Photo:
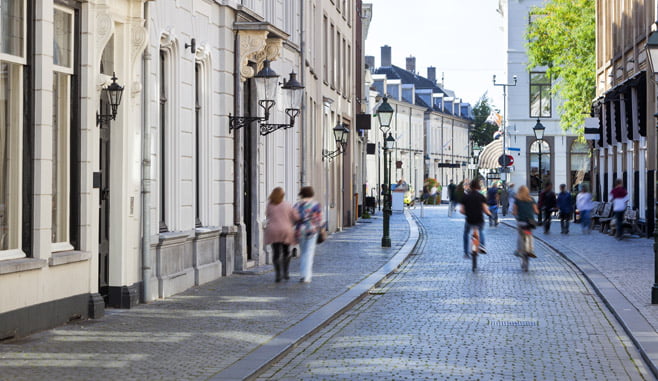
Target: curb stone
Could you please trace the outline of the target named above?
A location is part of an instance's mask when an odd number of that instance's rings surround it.
[[[555,244],[551,244],[544,239],[535,235],[534,238],[558,254],[578,269],[591,285],[610,311],[615,317],[638,350],[656,379],[658,379],[658,334],[644,316],[608,278],[588,261],[578,254],[570,250],[570,254],[565,253],[566,250],[558,248]],[[516,229],[516,227],[506,222],[501,222],[507,226]]]
[[[369,290],[379,284],[402,264],[417,245],[420,235],[418,225],[409,212],[405,210],[405,216],[409,225],[409,235],[406,242],[389,261],[364,279],[350,288],[344,293],[338,296],[273,338],[268,342],[260,346],[241,359],[208,379],[214,381],[253,380],[271,364],[283,357],[299,343],[316,332],[346,311],[367,294]]]

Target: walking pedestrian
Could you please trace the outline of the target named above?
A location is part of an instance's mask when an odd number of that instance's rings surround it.
[[[469,243],[470,233],[473,228],[477,227],[479,231],[480,245],[479,251],[483,254],[487,253],[485,246],[484,221],[483,213],[490,216],[491,214],[488,208],[485,197],[479,192],[480,188],[480,182],[476,179],[471,181],[470,186],[470,190],[464,196],[462,200],[462,204],[460,209],[460,213],[465,215],[465,224],[463,236],[464,250],[464,258],[470,258]]]
[[[457,186],[454,183],[452,179],[451,178],[448,188],[449,206],[448,215],[451,217],[456,208],[457,203],[455,194]]]
[[[498,206],[500,198],[498,191],[498,187],[495,183],[487,189],[487,203],[489,210],[491,213],[489,216],[489,225],[490,227],[494,226],[498,226]]]
[[[312,269],[318,234],[323,225],[322,209],[319,203],[313,199],[314,191],[311,186],[305,186],[300,189],[299,195],[300,199],[294,206],[300,216],[296,228],[296,237],[300,246],[300,264],[301,282],[310,283],[312,278]]]
[[[552,183],[547,182],[545,186],[543,191],[539,194],[539,207],[542,213],[543,221],[544,233],[546,234],[550,233],[551,222],[552,218],[552,214],[556,209],[556,197],[555,193],[552,189]]]
[[[264,230],[264,243],[271,245],[273,253],[272,259],[275,271],[275,282],[280,282],[282,278],[288,281],[289,277],[290,250],[289,246],[296,243],[294,225],[299,219],[299,214],[288,202],[284,201],[285,193],[281,187],[276,187],[272,191],[268,199],[269,200],[266,208],[266,226]]]
[[[581,184],[581,189],[579,193],[576,198],[576,206],[580,214],[580,221],[583,234],[587,234],[591,233],[591,211],[593,208],[592,195],[588,192],[588,188],[586,184]]]
[[[509,210],[512,211],[517,193],[516,194],[515,184],[513,183],[509,183],[508,186],[508,192],[507,190],[508,198]]]
[[[508,213],[510,204],[509,200],[509,196],[508,187],[505,186],[505,184],[502,184],[499,189],[500,200],[502,215],[505,217]]]
[[[561,234],[569,234],[569,225],[573,209],[571,193],[566,190],[566,185],[561,183],[560,188],[560,192],[557,197],[557,203],[559,210],[559,214],[561,230]]]
[[[616,222],[616,238],[620,241],[623,237],[623,219],[627,201],[628,201],[628,193],[624,187],[622,179],[617,179],[615,182],[615,186],[610,193],[610,197],[613,203],[613,211],[615,216]]]

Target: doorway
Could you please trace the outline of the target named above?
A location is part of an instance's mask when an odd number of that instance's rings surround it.
[[[110,169],[110,136],[109,121],[100,123],[100,142],[99,146],[100,162],[100,178],[99,217],[99,292],[105,301],[106,306],[108,304],[109,288],[109,249],[110,227],[110,189],[109,185]],[[101,102],[101,110],[104,110],[103,105]]]

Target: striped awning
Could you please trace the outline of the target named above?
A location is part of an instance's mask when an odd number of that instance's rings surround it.
[[[479,169],[495,169],[500,168],[500,163],[499,165],[498,160],[503,153],[503,146],[502,139],[496,139],[484,147],[479,156]]]

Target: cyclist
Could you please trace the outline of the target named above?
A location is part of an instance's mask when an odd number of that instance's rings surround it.
[[[479,180],[475,179],[470,182],[470,189],[464,196],[461,203],[460,212],[465,215],[465,224],[463,237],[464,245],[464,258],[470,258],[469,247],[470,232],[475,227],[477,227],[479,231],[480,243],[480,251],[482,254],[486,254],[484,229],[484,220],[483,213],[489,216],[491,216],[485,197],[480,192],[480,184]]]
[[[536,223],[535,216],[539,214],[539,210],[532,196],[530,196],[528,187],[524,185],[519,187],[513,206],[513,214],[516,218],[519,231],[518,248],[515,252],[515,255],[520,256],[520,251],[523,250],[524,243],[522,234],[524,234],[522,230],[528,230],[534,227]],[[527,252],[528,257],[536,258],[531,240],[530,248]]]

